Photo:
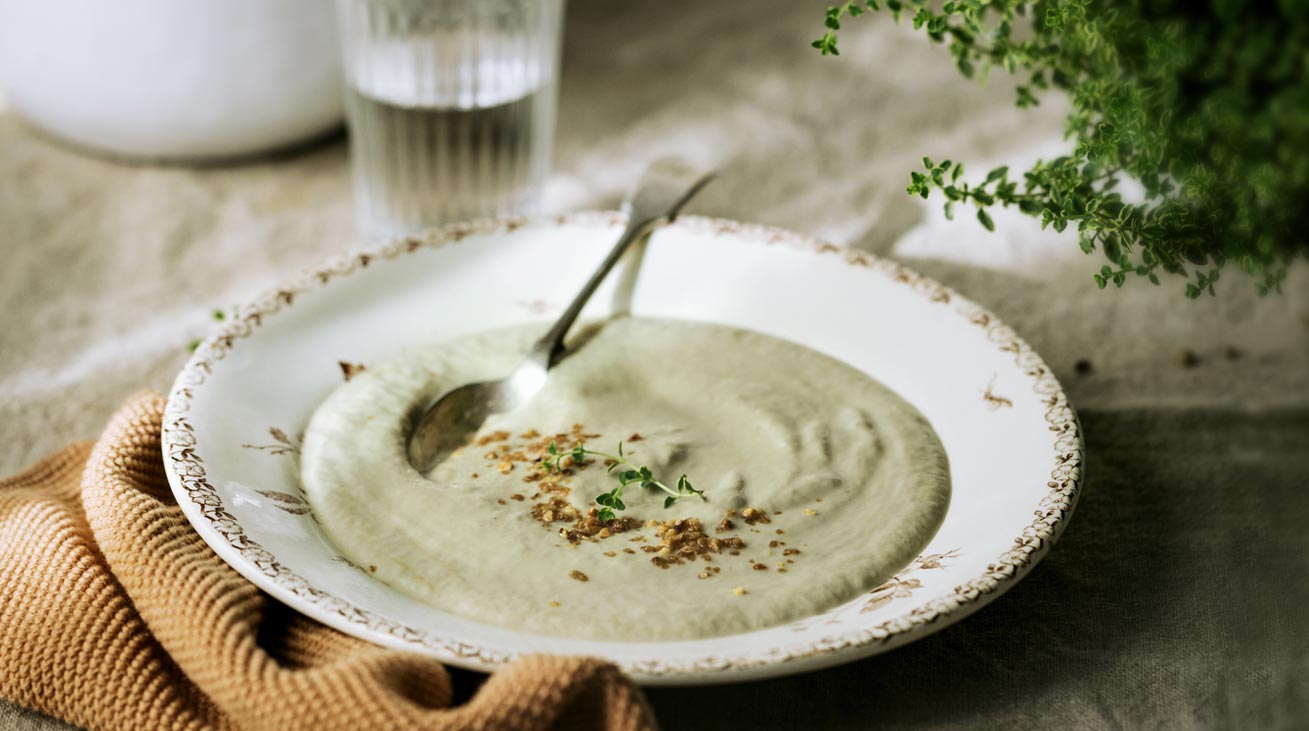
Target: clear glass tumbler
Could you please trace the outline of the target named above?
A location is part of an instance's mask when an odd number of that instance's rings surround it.
[[[534,211],[550,161],[555,121],[563,0],[339,0],[357,222],[362,233],[369,237],[393,235],[448,221]]]

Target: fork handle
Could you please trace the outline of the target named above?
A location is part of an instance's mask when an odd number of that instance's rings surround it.
[[[546,369],[550,368],[562,352],[565,337],[586,304],[617,262],[633,243],[651,234],[659,218],[642,220],[631,219],[621,237],[598,268],[552,326],[531,348],[529,359]]]
[[[534,344],[527,359],[548,370],[554,363],[563,350],[563,340],[588,301],[618,261],[633,243],[651,234],[656,226],[673,221],[683,206],[713,177],[712,173],[700,177],[679,197],[670,204],[665,200],[662,209],[648,210],[649,195],[642,195],[651,184],[644,181],[631,198],[629,221],[623,233],[608,254],[551,328]]]

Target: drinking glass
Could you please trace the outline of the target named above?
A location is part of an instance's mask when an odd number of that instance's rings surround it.
[[[549,165],[554,131],[563,0],[338,0],[342,39],[356,215],[360,231],[367,237],[393,235],[452,220],[533,212]]]

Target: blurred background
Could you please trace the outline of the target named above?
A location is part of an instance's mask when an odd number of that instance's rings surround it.
[[[901,261],[984,305],[1014,327],[1053,367],[1083,419],[1089,453],[1085,493],[1064,540],[1027,580],[975,617],[889,655],[809,675],[737,686],[649,691],[657,715],[668,729],[750,728],[1290,728],[1309,719],[1309,549],[1304,528],[1309,518],[1309,275],[1302,261],[1291,270],[1283,295],[1260,299],[1237,271],[1225,276],[1219,296],[1187,300],[1176,283],[1098,289],[1091,276],[1103,262],[1080,252],[1074,231],[1057,234],[1024,215],[997,213],[993,234],[970,220],[946,221],[938,198],[926,202],[904,191],[923,154],[963,161],[975,172],[1062,154],[1067,100],[1051,93],[1033,110],[1015,108],[1013,81],[1001,72],[982,85],[961,78],[949,56],[908,26],[878,14],[842,28],[840,57],[821,57],[809,44],[822,31],[823,3],[788,0],[697,2],[690,0],[569,0],[565,11],[553,154],[536,207],[542,213],[615,208],[648,160],[672,152],[723,172],[689,212],[781,226]],[[226,93],[218,75],[207,89],[178,92],[154,111],[170,119],[156,133],[125,117],[109,153],[71,137],[94,116],[75,94],[51,91],[70,78],[111,90],[128,70],[106,60],[93,80],[76,70],[25,67],[19,41],[0,35],[0,365],[0,473],[9,474],[74,438],[93,438],[123,398],[142,387],[165,391],[217,308],[228,308],[306,266],[359,245],[332,23],[296,25],[286,55],[259,61],[263,82],[239,108],[288,107],[240,140],[239,116],[193,119],[206,96]],[[246,32],[252,45],[264,31],[305,15],[304,4],[274,2]],[[196,34],[171,40],[194,50],[226,16],[172,19]],[[46,728],[43,718],[2,705],[0,727]],[[209,136],[165,141],[188,114]],[[44,102],[53,116],[27,123],[15,110]],[[0,14],[29,13],[4,0]]]

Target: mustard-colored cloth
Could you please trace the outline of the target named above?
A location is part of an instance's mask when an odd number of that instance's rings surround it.
[[[452,688],[446,669],[430,658],[381,648],[334,631],[271,601],[219,559],[192,529],[171,496],[162,467],[159,433],[164,400],[153,394],[140,394],[121,407],[97,444],[74,444],[0,484],[0,697],[91,729],[315,729],[482,729],[486,730],[583,729],[635,731],[655,728],[642,695],[614,666],[592,658],[535,656],[519,659],[493,674],[466,705],[451,708]]]

